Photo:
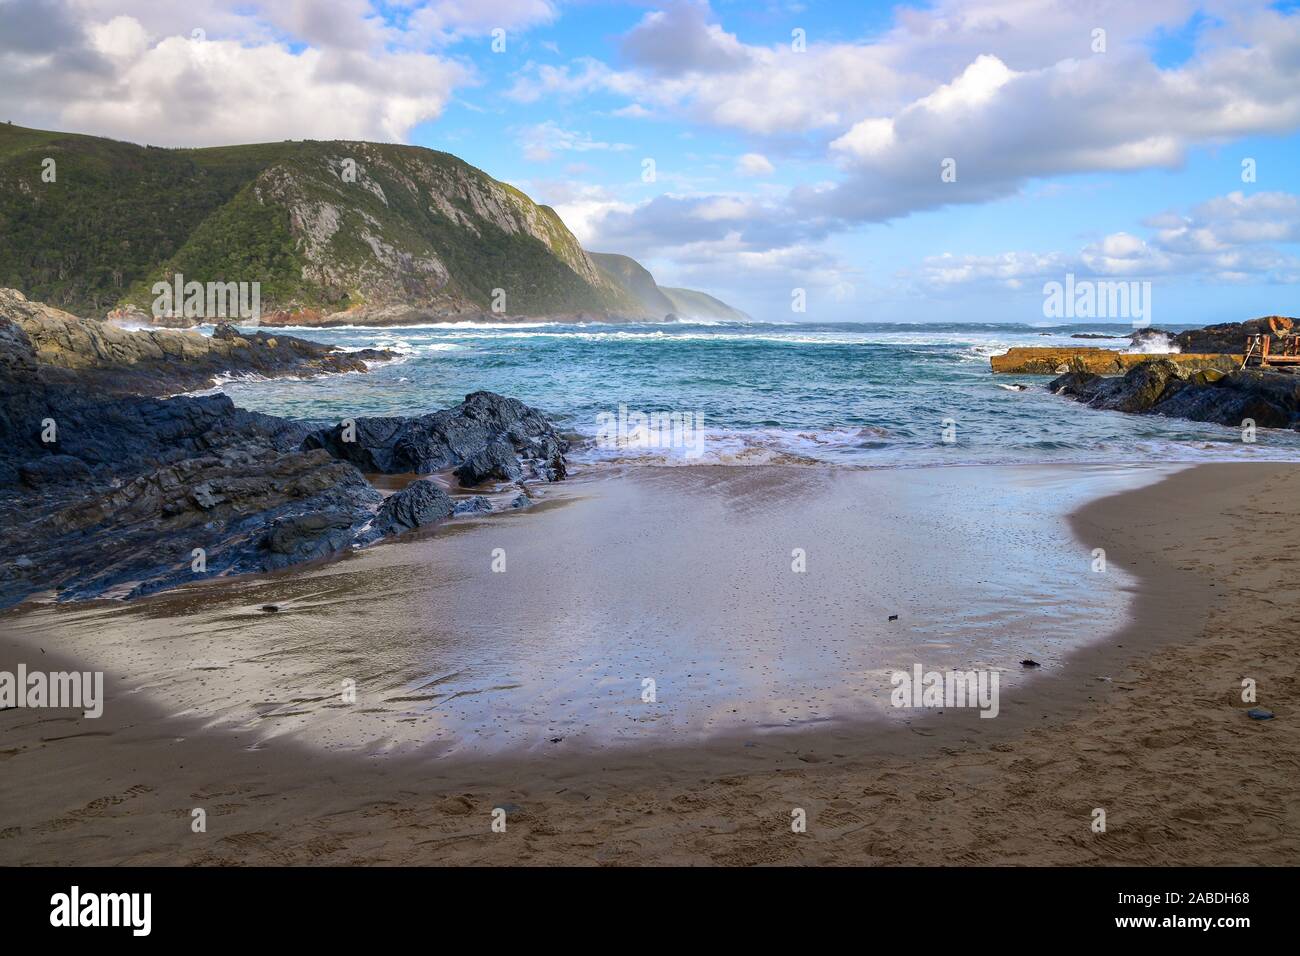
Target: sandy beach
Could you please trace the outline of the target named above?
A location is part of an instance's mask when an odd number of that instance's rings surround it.
[[[1293,513],[1300,475],[1293,466],[1245,463],[1176,468],[1054,466],[897,470],[743,468],[647,469],[571,482],[525,512],[458,523],[325,566],[180,590],[135,602],[17,609],[0,618],[0,666],[103,668],[109,689],[103,718],[25,709],[0,713],[0,864],[1288,864],[1297,858],[1300,794],[1277,786],[1300,770],[1300,735],[1288,710],[1296,691],[1289,531],[1273,521]],[[996,668],[1005,678],[997,720],[971,710],[897,711],[888,706],[888,670],[911,665]],[[1241,680],[1252,677],[1273,721],[1249,720]],[[339,704],[337,683],[354,678],[359,704]],[[644,676],[655,676],[658,699],[648,709],[640,695]],[[807,833],[790,832],[793,809],[806,811]],[[206,810],[207,832],[191,832],[193,809]],[[791,571],[794,548],[806,549],[807,572]],[[1106,833],[1092,832],[1093,809],[1106,809]],[[496,807],[506,810],[506,833],[490,827]],[[1090,568],[1097,547],[1106,549],[1107,571]],[[505,574],[490,570],[496,548],[509,562]]]

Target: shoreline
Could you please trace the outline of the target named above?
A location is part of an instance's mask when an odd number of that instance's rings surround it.
[[[0,753],[9,771],[34,762],[43,795],[23,798],[25,822],[0,826],[0,862],[310,863],[628,863],[647,862],[998,863],[1240,863],[1243,833],[1258,841],[1256,863],[1294,860],[1296,807],[1240,788],[1240,781],[1262,754],[1208,749],[1206,728],[1166,719],[1179,711],[1178,684],[1206,680],[1194,661],[1206,655],[1196,624],[1208,607],[1186,599],[1210,589],[1202,571],[1166,560],[1150,543],[1175,540],[1153,506],[1172,497],[1196,526],[1215,523],[1220,498],[1252,494],[1293,469],[1277,465],[1224,463],[1183,470],[1155,485],[1090,503],[1072,515],[1074,529],[1107,549],[1112,561],[1139,569],[1140,584],[1131,622],[1108,643],[1076,652],[1064,667],[1006,698],[999,719],[929,714],[865,739],[859,726],[814,729],[742,742],[730,739],[637,752],[499,759],[450,765],[406,756],[374,757],[315,752],[288,741],[250,750],[249,733],[203,731],[193,718],[162,717],[145,698],[113,703],[115,742],[104,748],[74,734],[89,725],[50,714],[18,726],[23,742]],[[1281,719],[1255,725],[1227,699],[1194,702],[1201,718],[1218,715],[1213,731],[1234,746],[1268,742],[1267,760],[1295,763],[1297,741],[1273,687],[1295,688],[1290,665],[1285,675],[1261,671],[1261,703],[1278,710]],[[1183,826],[1160,811],[1224,788],[1211,817]],[[187,808],[214,802],[223,807],[205,835],[189,834]],[[1111,800],[1112,831],[1101,840],[1090,840],[1088,812]],[[785,824],[791,805],[808,808],[810,832],[796,838]],[[512,839],[489,832],[488,814],[506,804]],[[1206,766],[1208,776],[1187,787],[1194,769],[1169,763],[1170,749]],[[1127,543],[1138,520],[1146,522],[1141,553]],[[1224,470],[1252,473],[1223,490]],[[1276,649],[1253,648],[1259,661],[1275,660]],[[1157,789],[1135,804],[1124,792]],[[1139,772],[1158,757],[1159,770],[1144,776]],[[1094,679],[1104,665],[1111,682]],[[1206,825],[1218,836],[1207,846]]]

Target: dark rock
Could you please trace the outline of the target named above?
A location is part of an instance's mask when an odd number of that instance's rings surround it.
[[[110,395],[71,386],[0,381],[0,441],[22,465],[0,469],[0,553],[28,555],[30,567],[0,566],[0,608],[50,588],[62,599],[85,599],[105,594],[142,595],[212,576],[261,572],[328,557],[451,515],[452,501],[431,482],[419,481],[385,501],[351,462],[337,460],[322,448],[299,450],[314,427],[236,408],[226,396],[155,398]],[[58,421],[58,442],[48,447],[40,441],[40,422],[48,416]],[[465,505],[476,512],[492,511],[490,503],[482,497]],[[465,431],[442,416],[448,434]],[[545,449],[549,437],[545,430],[535,441]],[[519,445],[535,440],[526,433]]]
[[[342,509],[332,509],[302,514],[297,514],[276,520],[266,534],[263,545],[268,553],[261,563],[265,569],[272,570],[308,561],[329,557],[347,549],[352,543],[356,515]]]
[[[1103,376],[1094,373],[1083,371],[1070,371],[1049,382],[1048,387],[1053,393],[1075,397],[1086,402],[1090,401],[1097,393],[1104,381]]]
[[[1247,710],[1247,716],[1255,720],[1270,720],[1275,718],[1274,713],[1264,708],[1258,707]]]
[[[1296,413],[1276,404],[1266,395],[1252,391],[1248,382],[1235,381],[1203,385],[1188,384],[1161,403],[1156,410],[1163,415],[1238,427],[1247,419],[1252,419],[1259,427],[1282,428],[1291,427]]]
[[[510,506],[513,509],[517,509],[526,507],[532,504],[532,499],[526,494],[522,493],[518,495],[511,501]]]
[[[1252,419],[1258,427],[1293,428],[1300,424],[1300,377],[1286,373],[1250,369],[1227,372],[1211,369],[1192,372],[1171,362],[1157,358],[1133,367],[1123,376],[1106,377],[1080,372],[1067,373],[1052,381],[1048,387],[1055,393],[1075,398],[1095,408],[1141,413],[1150,413],[1240,427],[1244,420]]]
[[[28,461],[19,466],[18,473],[23,484],[34,488],[53,483],[72,482],[84,480],[90,477],[91,471],[81,459],[71,455],[61,454],[53,454]]]
[[[275,613],[279,611],[279,606],[274,604],[269,604],[261,606],[260,611],[267,613]]]
[[[1256,334],[1272,334],[1269,324],[1270,317],[1262,317],[1238,323],[1223,323],[1178,333],[1172,336],[1172,343],[1185,353],[1223,353],[1240,354],[1245,351],[1247,337]],[[1296,323],[1296,319],[1283,319],[1284,322]]]
[[[494,510],[491,502],[487,497],[480,495],[475,496],[456,502],[453,509],[454,515],[473,514],[483,514],[490,513]]]
[[[1105,377],[1085,372],[1069,372],[1050,383],[1049,388],[1055,393],[1073,396],[1096,408],[1129,412],[1148,411],[1159,401],[1172,381],[1180,381],[1184,371],[1171,362],[1159,358],[1135,366],[1122,376]]]
[[[520,465],[510,444],[502,439],[496,439],[453,471],[455,476],[462,486],[473,487],[489,480],[503,481],[518,481],[522,475]]]
[[[36,376],[37,364],[34,349],[26,332],[10,318],[0,315],[0,378],[30,378]]]
[[[1254,334],[1270,334],[1266,317],[1238,323],[1222,323],[1203,328],[1176,333],[1156,328],[1147,328],[1135,330],[1130,337],[1131,346],[1137,350],[1154,345],[1189,354],[1240,354],[1244,352],[1247,337]]]
[[[454,505],[448,495],[432,481],[421,479],[411,483],[405,488],[388,497],[381,506],[373,524],[373,530],[384,536],[403,533],[451,517]]]
[[[390,474],[428,474],[473,463],[466,476],[508,474],[507,481],[527,477],[548,481],[562,480],[566,473],[564,454],[569,446],[542,413],[513,399],[487,392],[474,392],[461,405],[415,418],[361,418],[312,433],[305,438],[303,448],[323,448],[335,457],[353,463],[364,472]],[[513,466],[506,463],[506,456],[514,460]]]
[[[1092,402],[1093,406],[1124,412],[1137,412],[1149,410],[1163,397],[1172,382],[1181,382],[1182,369],[1166,359],[1137,365],[1116,382],[1114,388],[1104,388]]]
[[[1020,662],[1022,667],[1029,668],[1036,668],[1042,665],[1031,659],[1025,659]]]

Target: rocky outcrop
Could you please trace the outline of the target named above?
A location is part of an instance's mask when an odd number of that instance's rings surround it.
[[[311,433],[304,442],[304,448],[323,448],[341,460],[349,461],[365,472],[389,474],[417,473],[422,475],[454,468],[463,485],[475,485],[487,480],[516,481],[523,477],[547,481],[561,480],[565,475],[564,453],[568,446],[542,413],[513,399],[486,392],[474,392],[459,406],[416,418],[360,418]]]
[[[0,316],[0,446],[6,449],[0,468],[0,608],[47,591],[62,600],[98,597],[133,597],[216,576],[268,571],[336,556],[383,538],[442,521],[457,512],[482,513],[493,508],[481,495],[456,503],[433,482],[418,480],[386,498],[364,476],[361,469],[394,473],[465,469],[466,477],[510,482],[521,488],[530,480],[552,481],[565,477],[565,444],[542,413],[515,400],[479,391],[454,408],[411,419],[359,419],[357,433],[366,443],[345,441],[341,430],[238,409],[226,395],[161,398],[104,388],[105,376],[119,366],[83,363],[78,330],[70,333],[78,348],[61,351],[37,347],[23,325]],[[44,356],[64,356],[61,366],[41,361]],[[172,387],[175,377],[167,375],[156,386]],[[134,382],[142,388],[148,380],[143,371]],[[37,336],[49,331],[40,321]]]
[[[493,440],[482,450],[454,470],[454,475],[463,487],[473,487],[489,481],[509,482],[518,481],[521,476],[520,466],[511,443],[502,437]]]
[[[445,491],[428,479],[419,479],[387,498],[383,503],[372,525],[372,532],[377,537],[399,534],[437,523],[451,516],[455,510],[455,505]]]
[[[1087,372],[1100,375],[1116,375],[1152,360],[1152,354],[1122,352],[1117,350],[1095,347],[1062,348],[1058,347],[1015,347],[1004,353],[990,357],[992,370],[997,373],[1042,374],[1058,375],[1074,371]],[[1241,364],[1241,355],[1203,354],[1171,354],[1162,357],[1189,371],[1211,368],[1226,371]]]
[[[1094,408],[1144,414],[1157,414],[1238,427],[1249,418],[1259,427],[1294,428],[1300,425],[1300,378],[1290,374],[1249,369],[1226,372],[1210,369],[1192,372],[1167,358],[1159,358],[1136,366],[1122,376],[1106,377],[1087,372],[1068,372],[1048,385],[1053,392],[1076,399]]]
[[[31,302],[14,289],[0,289],[0,317],[25,332],[37,362],[46,368],[46,380],[75,382],[115,393],[152,394],[185,391],[208,387],[221,375],[295,376],[336,372],[366,372],[370,362],[393,359],[396,354],[381,350],[345,351],[290,336],[241,332],[228,325],[220,325],[210,337],[194,332],[163,330],[127,330],[110,323],[77,317],[40,303]]]
[[[212,576],[266,570],[337,551],[369,520],[382,498],[355,468],[320,451],[297,451],[307,426],[237,409],[226,396],[159,398],[114,395],[67,383],[44,383],[34,378],[0,383],[0,438],[18,463],[11,473],[0,472],[0,551],[14,560],[0,565],[0,607],[33,593],[53,590],[63,600],[108,595],[134,596]],[[277,522],[308,521],[321,514],[335,517],[330,529],[305,527],[293,549],[268,533]]]
[[[418,480],[385,499],[354,464],[322,446],[307,425],[237,409],[225,395],[193,398],[110,397],[59,385],[17,389],[0,386],[0,439],[16,450],[17,466],[0,473],[0,551],[14,559],[0,567],[0,607],[33,593],[53,590],[61,599],[140,595],[213,576],[267,571],[324,558],[451,517],[457,503],[430,481]],[[527,476],[548,481],[564,477],[563,444],[540,414],[511,399],[478,392],[459,407],[417,419],[399,420],[392,433],[448,442],[439,457],[422,461],[455,467],[482,459],[499,463],[501,472],[480,476],[523,483],[526,468],[509,448],[542,456],[527,460]],[[45,444],[39,439],[43,419],[57,423],[57,440]],[[491,511],[486,499],[476,496],[465,501],[467,513]],[[400,452],[389,452],[388,462],[403,460]]]

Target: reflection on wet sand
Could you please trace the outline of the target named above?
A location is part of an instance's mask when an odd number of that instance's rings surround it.
[[[312,746],[370,753],[422,748],[432,755],[480,755],[519,750],[688,742],[727,732],[754,734],[871,717],[890,719],[888,675],[893,669],[975,667],[1001,670],[1003,692],[1014,692],[1023,656],[1048,663],[1122,625],[1131,581],[1120,569],[1093,575],[1090,552],[1072,537],[1064,515],[1087,499],[1154,481],[1170,469],[1023,465],[888,471],[709,467],[598,472],[554,490],[548,502],[522,512],[465,520],[309,570],[198,586],[134,603],[38,608],[0,618],[0,629],[29,647],[45,646],[109,672],[116,694],[146,695],[175,715],[254,730],[258,740],[287,734]],[[803,549],[807,570],[793,571],[795,549]]]

